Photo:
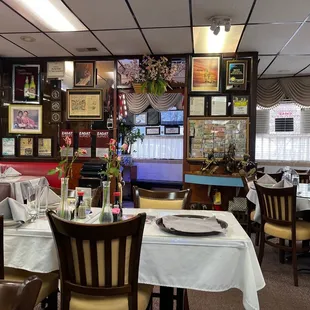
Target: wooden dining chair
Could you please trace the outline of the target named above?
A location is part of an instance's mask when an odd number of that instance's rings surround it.
[[[154,191],[142,189],[136,186],[133,186],[133,194],[134,206],[135,208],[148,209],[152,208],[153,209],[189,209],[191,194],[191,190],[189,189],[173,192],[158,191]]]
[[[33,273],[25,270],[12,268],[4,267],[4,257],[3,234],[3,227],[4,229],[3,221],[3,217],[4,216],[0,215],[0,279],[3,279],[7,281],[22,282],[26,279],[34,275],[38,276],[42,280],[42,285],[39,293],[37,298],[36,305],[42,303],[45,308],[51,310],[57,309],[58,282],[58,273],[54,272],[48,273]]]
[[[265,243],[279,249],[279,254],[284,251],[292,252],[292,262],[294,281],[294,285],[298,287],[297,262],[297,252],[308,252],[310,248],[309,246],[297,249],[296,245],[296,241],[303,241],[310,240],[310,222],[296,220],[296,194],[297,190],[296,186],[284,188],[269,188],[261,186],[255,181],[255,185],[257,192],[261,210],[260,246],[258,259],[260,264],[262,263],[264,254]],[[280,239],[278,244],[265,236],[266,235]],[[285,240],[290,240],[289,245],[285,245]]]
[[[306,174],[299,174],[299,182],[302,183],[308,183],[306,184],[310,183],[310,175]]]
[[[255,169],[257,170],[255,171],[259,172],[263,172],[264,174],[265,168],[266,167],[260,167]]]
[[[310,171],[306,169],[307,170],[293,169],[299,174],[306,174]]]
[[[42,282],[37,276],[33,276],[21,282],[16,282],[0,280],[0,310],[32,310],[35,306],[36,302],[42,283]]]
[[[268,173],[268,175],[271,177],[277,182],[281,181],[283,174],[283,172],[280,172],[276,173]],[[262,172],[258,171],[257,172],[257,179],[258,179],[266,174],[267,174],[267,173]]]
[[[60,218],[52,211],[47,211],[48,218],[57,246],[60,269],[61,289],[61,310],[68,310],[117,309],[146,310],[150,305],[150,299],[153,286],[138,284],[138,276],[141,246],[146,214],[140,214],[128,220],[110,224],[83,224],[66,221]]]
[[[0,186],[1,187],[0,192],[0,202],[7,198],[7,197],[11,197],[11,185],[8,183],[2,183]]]
[[[102,201],[101,203],[102,199],[101,199],[102,197],[103,187],[101,186],[97,187],[96,189],[92,189],[92,199],[91,206],[92,208],[97,207],[101,207]]]

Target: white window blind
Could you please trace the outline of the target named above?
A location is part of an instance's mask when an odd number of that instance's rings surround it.
[[[310,161],[310,109],[302,108],[294,103],[292,102],[282,102],[275,108],[268,110],[258,108],[257,112],[256,139],[256,160],[268,160],[291,161]]]

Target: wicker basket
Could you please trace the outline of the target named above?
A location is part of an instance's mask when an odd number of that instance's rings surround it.
[[[146,93],[146,91],[142,89],[142,84],[138,83],[132,83],[132,85],[134,89],[135,93],[139,94]]]

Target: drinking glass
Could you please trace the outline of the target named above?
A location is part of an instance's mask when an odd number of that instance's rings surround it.
[[[38,215],[38,202],[37,197],[38,187],[34,188],[31,186],[27,188],[27,205],[28,213],[30,216],[30,221],[33,222],[37,219]]]
[[[44,185],[42,186],[38,186],[38,190],[37,188],[38,194],[38,209],[40,217],[45,216],[45,213],[48,207],[48,201],[49,191],[50,189],[48,185]]]

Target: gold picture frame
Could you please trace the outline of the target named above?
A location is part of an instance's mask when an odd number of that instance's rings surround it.
[[[67,89],[67,120],[77,121],[84,120],[102,120],[103,116],[103,93],[102,89]]]
[[[18,134],[42,134],[42,105],[31,105],[24,104],[20,105],[14,104],[10,104],[8,111],[8,129],[9,133]]]

